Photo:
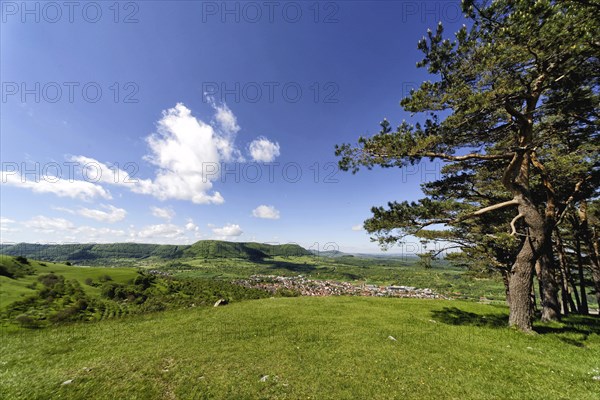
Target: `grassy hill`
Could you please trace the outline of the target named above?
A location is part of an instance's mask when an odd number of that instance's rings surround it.
[[[569,316],[561,323],[535,325],[538,335],[528,336],[507,328],[507,308],[502,305],[484,305],[473,302],[359,297],[278,297],[228,284],[229,277],[257,272],[296,273],[326,277],[368,277],[373,280],[394,279],[400,283],[460,290],[472,296],[501,284],[494,281],[470,280],[459,271],[445,268],[424,269],[383,259],[362,263],[351,257],[341,265],[341,259],[318,260],[312,256],[292,257],[277,256],[261,262],[238,258],[213,258],[203,262],[202,254],[214,255],[225,250],[231,257],[239,251],[260,256],[272,249],[241,243],[219,249],[218,241],[194,247],[193,269],[177,277],[159,277],[142,294],[149,297],[143,304],[104,295],[106,286],[139,291],[139,269],[70,266],[66,264],[19,259],[0,254],[0,265],[14,277],[0,276],[0,314],[43,290],[48,275],[65,276],[65,287],[82,288],[91,307],[101,305],[99,318],[80,322],[45,323],[43,329],[25,329],[13,324],[0,324],[0,398],[20,399],[41,398],[155,399],[174,398],[230,398],[407,399],[438,398],[475,399],[594,398],[600,387],[600,319],[592,317]],[[47,315],[54,315],[67,296],[48,301],[42,295],[43,307],[56,307]],[[194,275],[205,272],[227,274],[216,280]],[[217,298],[231,299],[231,304],[216,308],[211,306]],[[160,304],[160,313],[151,307]]]
[[[597,320],[572,317],[564,324],[536,325],[539,335],[529,337],[505,327],[507,308],[455,301],[344,297],[312,298],[304,297],[253,300],[216,308],[187,309],[88,324],[79,323],[40,331],[0,332],[0,392],[3,398],[18,399],[44,398],[147,399],[227,398],[246,399],[262,398],[365,399],[597,399],[600,383],[592,377],[600,375],[600,327]]]
[[[312,255],[310,252],[298,245],[293,244],[275,245],[247,242],[232,242],[209,240],[205,240],[197,242],[185,249],[183,253],[184,257],[195,258],[230,258],[256,260],[278,256],[297,256]]]
[[[103,276],[110,276],[112,281],[116,283],[124,283],[133,279],[137,273],[135,268],[110,268],[98,267],[90,268],[69,266],[61,263],[43,262],[28,259],[28,264],[25,266],[16,262],[15,258],[4,255],[0,255],[0,268],[6,268],[10,266],[19,266],[28,269],[30,273],[24,274],[17,279],[4,276],[0,276],[0,312],[13,302],[35,293],[31,286],[36,283],[39,275],[52,273],[63,276],[68,280],[77,280],[81,285],[86,293],[96,298],[101,290],[97,287],[83,284],[87,278],[97,281]]]
[[[111,264],[122,264],[127,262],[146,259],[171,260],[182,258],[237,258],[254,260],[277,256],[295,256],[310,255],[311,253],[300,246],[292,244],[272,245],[257,243],[243,243],[209,240],[196,242],[192,245],[169,245],[126,243],[98,244],[63,244],[59,245],[20,243],[13,245],[4,245],[0,247],[0,254],[30,258],[44,261],[67,262],[90,265]]]
[[[292,292],[279,292],[272,294],[263,290],[248,288],[223,280],[177,277],[156,273],[149,273],[143,269],[113,267],[109,268],[76,266],[47,262],[40,262],[19,257],[0,255],[0,270],[12,272],[12,276],[0,276],[0,327],[17,330],[21,328],[36,329],[82,321],[90,323],[132,314],[138,314],[190,307],[211,306],[218,300],[229,302],[283,295],[297,295]]]

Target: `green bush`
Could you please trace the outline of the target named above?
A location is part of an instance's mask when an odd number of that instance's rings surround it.
[[[14,258],[7,258],[3,257],[0,261],[0,276],[5,276],[12,279],[17,279],[34,273],[35,271],[28,260],[23,257],[19,256]]]
[[[15,261],[16,261],[21,264],[25,264],[28,265],[30,264],[29,260],[25,257],[21,256],[17,256],[16,258],[15,256]]]
[[[19,315],[14,319],[16,323],[20,326],[24,328],[31,329],[36,329],[41,327],[41,325],[38,321],[27,315],[23,314],[22,314],[20,315]]]

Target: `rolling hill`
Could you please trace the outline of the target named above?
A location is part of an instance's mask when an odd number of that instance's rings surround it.
[[[203,240],[190,245],[170,245],[127,243],[95,244],[41,244],[21,243],[13,245],[1,245],[0,254],[25,257],[45,261],[67,261],[79,264],[91,264],[106,263],[112,260],[139,260],[151,258],[166,259],[172,260],[182,258],[236,258],[252,260],[258,260],[278,256],[292,256],[313,255],[309,251],[296,244],[272,245],[268,244],[219,241],[215,240]]]

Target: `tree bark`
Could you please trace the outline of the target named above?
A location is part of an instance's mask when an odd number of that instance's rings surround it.
[[[522,331],[529,333],[533,332],[532,325],[533,312],[532,303],[530,298],[533,282],[533,274],[535,266],[545,242],[546,230],[543,218],[530,200],[522,196],[519,196],[520,204],[518,208],[519,213],[523,215],[528,228],[528,232],[527,237],[522,246],[511,269],[510,276],[510,306],[509,325],[516,327]]]
[[[587,299],[585,280],[584,273],[582,256],[581,251],[581,242],[579,232],[579,226],[577,226],[577,230],[575,236],[575,243],[578,268],[578,273],[581,299],[581,305],[579,313],[585,315],[589,314],[589,309]]]
[[[560,304],[558,298],[558,285],[556,279],[556,275],[552,250],[551,234],[551,230],[547,229],[545,234],[544,241],[540,256],[537,262],[539,266],[539,273],[536,267],[540,288],[540,300],[542,308],[542,312],[541,319],[543,322],[556,321],[560,320]],[[547,225],[554,225],[553,221],[545,221]]]
[[[561,298],[562,298],[564,314],[568,314],[570,311],[574,312],[578,311],[578,306],[574,303],[569,286],[571,280],[568,262],[565,252],[560,232],[557,227],[555,230],[556,244],[556,249],[558,256],[561,275]],[[579,305],[579,299],[576,293],[577,302]]]
[[[578,211],[580,237],[585,243],[589,253],[590,265],[597,303],[600,310],[600,257],[598,257],[598,244],[593,245],[592,236],[590,232],[587,215],[587,203],[584,199],[580,204]]]
[[[500,271],[502,276],[503,282],[505,288],[505,292],[507,305],[510,305],[510,269],[508,268],[502,267]]]
[[[535,257],[533,249],[529,241],[526,241],[521,249],[511,270],[509,284],[510,300],[509,307],[510,311],[509,318],[509,325],[516,327],[522,331],[527,332],[532,332],[532,325],[533,311],[531,299],[533,270],[535,265]]]

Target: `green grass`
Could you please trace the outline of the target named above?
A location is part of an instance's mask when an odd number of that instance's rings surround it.
[[[248,301],[217,308],[197,308],[130,317],[90,324],[81,323],[35,331],[2,332],[0,348],[0,397],[8,399],[38,399],[55,398],[78,399],[198,399],[209,398],[253,399],[257,398],[368,399],[589,399],[598,398],[600,383],[591,377],[600,374],[600,324],[591,318],[575,318],[564,324],[537,325],[538,335],[530,336],[505,328],[507,309],[503,307],[456,301],[346,297],[313,298],[303,297]],[[70,379],[74,381],[68,385],[60,384]]]
[[[30,265],[35,269],[36,275],[28,275],[22,278],[14,279],[0,276],[0,311],[4,310],[9,304],[35,292],[36,291],[27,287],[27,286],[37,281],[37,277],[42,274],[47,274],[52,272],[58,275],[62,275],[68,280],[78,280],[81,285],[87,294],[96,297],[100,295],[100,288],[88,286],[84,283],[87,278],[91,278],[96,282],[100,276],[109,275],[114,282],[123,283],[136,277],[137,268],[115,268],[93,267],[69,266],[64,264],[48,262],[40,262],[29,259]],[[13,261],[11,256],[0,255],[0,263],[8,263]]]
[[[255,274],[265,274],[289,276],[300,274],[312,279],[329,279],[353,282],[385,285],[396,284],[434,289],[439,293],[455,298],[478,300],[482,297],[501,303],[505,301],[504,287],[499,277],[483,278],[474,278],[465,273],[465,270],[450,267],[446,264],[436,264],[434,268],[428,269],[418,266],[415,259],[397,260],[386,260],[351,258],[320,258],[309,256],[301,257],[275,257],[259,262],[237,259],[216,260],[212,259],[183,259],[178,261],[190,268],[180,270],[162,267],[166,270],[189,277],[229,279],[243,278]]]

